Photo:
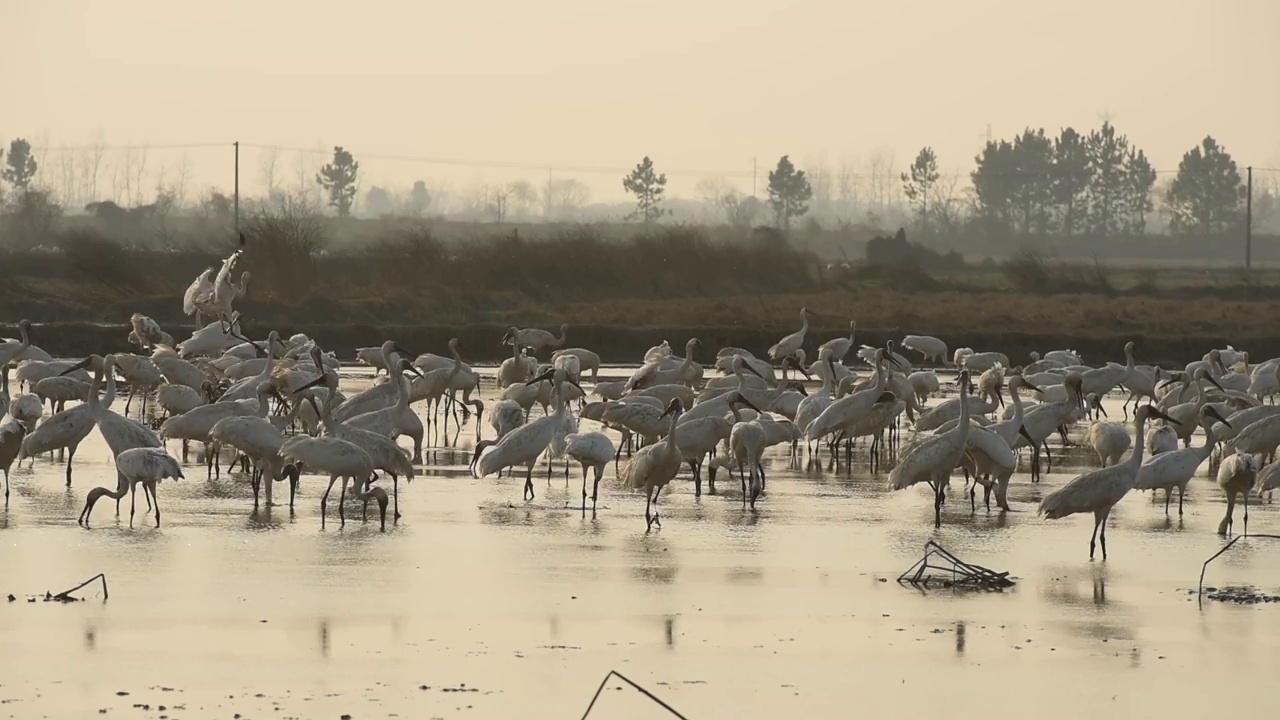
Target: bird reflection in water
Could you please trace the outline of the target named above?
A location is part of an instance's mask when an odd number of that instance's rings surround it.
[[[328,618],[322,618],[319,623],[319,635],[321,656],[327,659],[330,657],[331,644],[330,631],[330,622]]]
[[[963,656],[965,652],[966,642],[966,626],[964,622],[957,622],[955,628],[955,648],[957,656]]]
[[[664,621],[666,646],[670,649],[674,649],[674,616],[667,616]]]
[[[84,632],[84,637],[85,649],[89,651],[94,651],[96,648],[96,626],[87,626]]]

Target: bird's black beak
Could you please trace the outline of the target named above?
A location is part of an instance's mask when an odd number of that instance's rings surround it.
[[[318,377],[304,385],[293,391],[292,395],[297,395],[305,390],[324,384],[326,381],[326,375],[321,368],[321,373]]]
[[[423,377],[423,373],[411,362],[402,358],[401,361],[402,370],[408,371],[419,377]]]
[[[1171,422],[1178,422],[1166,414],[1153,405],[1148,405],[1149,415]]]
[[[876,403],[891,403],[896,401],[897,399],[896,395],[890,391],[885,391],[877,398]]]
[[[758,413],[763,414],[761,410],[745,397],[739,394],[735,402],[744,405],[749,408]]]
[[[1020,435],[1025,438],[1034,448],[1036,444],[1033,438],[1029,434],[1025,426],[1020,426],[1018,431]]]
[[[68,375],[78,370],[88,368],[92,362],[92,356],[89,356],[75,365],[60,374],[62,376]]]
[[[1178,380],[1174,377],[1172,377],[1167,380],[1163,381],[1158,387],[1162,389],[1176,382]]]
[[[1233,427],[1217,410],[1217,409],[1212,406],[1206,405],[1206,413],[1225,425],[1229,428]]]
[[[417,357],[417,355],[409,352],[397,344],[394,347],[395,352],[402,356],[403,358],[407,358],[412,359]]]
[[[803,365],[792,357],[786,358],[790,362],[794,369],[798,370],[807,379],[812,379],[811,375]]]
[[[526,382],[525,385],[530,385],[546,381],[551,381],[554,376],[554,369],[549,369],[540,375]]]
[[[1225,391],[1217,380],[1210,375],[1206,375],[1206,379],[1220,391]]]
[[[1026,387],[1035,392],[1041,392],[1041,389],[1037,386],[1024,378],[1021,383]]]
[[[743,366],[746,371],[757,376],[758,377],[762,377],[759,372],[758,372],[748,363],[744,359]]]

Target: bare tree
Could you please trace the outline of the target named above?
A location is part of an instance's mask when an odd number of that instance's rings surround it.
[[[128,201],[130,206],[139,206],[145,198],[143,189],[148,157],[148,148],[144,146],[137,148],[130,146],[126,150],[125,158],[126,174],[126,187],[129,196]]]
[[[192,163],[189,155],[184,152],[177,165],[171,190],[173,191],[175,205],[179,209],[185,208],[188,200],[189,184],[192,172]]]
[[[959,230],[961,223],[964,203],[960,189],[960,183],[961,177],[959,172],[941,175],[932,185],[930,199],[930,213],[936,222],[937,230],[944,234],[953,233]]]
[[[893,187],[896,184],[893,171],[894,158],[892,152],[884,148],[879,148],[871,155],[868,162],[869,166],[871,201],[877,211],[882,213],[890,204]]]
[[[279,152],[274,147],[265,151],[259,158],[259,170],[265,190],[265,196],[269,199],[277,192],[277,169]]]
[[[858,187],[858,178],[855,171],[856,161],[844,158],[841,163],[837,176],[836,183],[842,219],[848,219],[855,214],[859,198]]]
[[[103,131],[99,129],[92,140],[82,159],[84,188],[82,192],[82,198],[90,202],[98,200],[98,182],[102,168],[102,164],[105,153],[105,137]]]
[[[80,186],[77,174],[76,156],[64,145],[57,153],[57,159],[59,183],[59,194],[64,207],[75,208],[82,208],[86,202],[80,195]]]
[[[504,222],[512,208],[517,210],[530,204],[536,199],[536,194],[528,182],[524,181],[514,181],[503,184],[487,186],[485,190],[485,208],[493,217],[495,222],[500,224]]]
[[[574,178],[549,178],[541,192],[545,218],[550,219],[561,219],[571,217],[577,214],[590,198],[590,188],[584,183]]]

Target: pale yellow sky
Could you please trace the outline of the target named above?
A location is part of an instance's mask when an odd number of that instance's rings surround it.
[[[1181,153],[1210,132],[1243,164],[1280,163],[1280,94],[1274,90],[1280,59],[1280,3],[1275,0],[1161,0],[826,2],[653,0],[643,3],[571,0],[463,2],[218,0],[212,4],[148,0],[0,0],[0,65],[6,68],[0,139],[47,136],[54,143],[82,143],[100,129],[111,144],[239,141],[307,147],[345,145],[359,157],[362,152],[575,166],[626,167],[648,153],[664,168],[750,171],[753,155],[769,166],[784,152],[797,159],[864,157],[880,148],[894,152],[899,169],[925,143],[934,146],[945,169],[968,170],[989,123],[996,138],[1009,136],[1025,127],[1096,126],[1103,111],[1163,169],[1175,167]],[[461,186],[491,170],[367,161],[365,183],[443,177]],[[600,200],[623,195],[617,178],[568,172],[592,183]],[[202,180],[214,173],[208,152],[192,153]],[[691,195],[694,177],[672,178],[675,192]],[[503,171],[540,181],[546,172]]]

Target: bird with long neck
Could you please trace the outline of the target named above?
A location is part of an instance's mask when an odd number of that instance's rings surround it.
[[[1101,541],[1103,560],[1107,558],[1105,535],[1105,524],[1111,510],[1134,486],[1142,464],[1145,447],[1145,424],[1150,417],[1169,420],[1168,416],[1152,405],[1144,405],[1135,412],[1136,434],[1133,451],[1128,459],[1112,466],[1091,471],[1076,478],[1058,490],[1045,497],[1040,504],[1038,513],[1049,519],[1056,519],[1079,513],[1092,512],[1095,520],[1090,543],[1090,558],[1093,559],[1097,541]]]
[[[890,473],[890,487],[895,490],[901,490],[920,482],[927,482],[934,491],[935,527],[940,527],[940,510],[945,498],[945,491],[952,470],[959,465],[966,448],[970,429],[970,408],[967,402],[969,381],[969,371],[962,371],[959,376],[960,392],[960,417],[957,425],[949,431],[926,438],[910,450],[906,454]]]
[[[635,454],[624,468],[619,477],[625,486],[636,489],[644,488],[646,492],[646,507],[645,514],[648,530],[655,524],[662,527],[655,505],[657,494],[678,474],[682,460],[682,455],[677,444],[678,423],[683,406],[679,398],[673,398],[662,415],[670,417],[667,435],[661,440],[646,446]]]

